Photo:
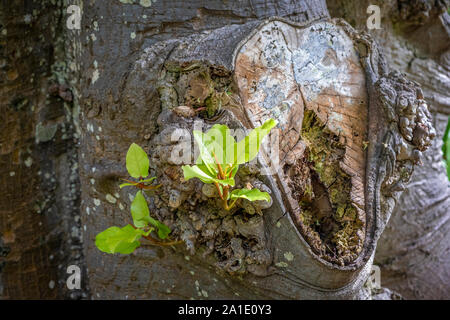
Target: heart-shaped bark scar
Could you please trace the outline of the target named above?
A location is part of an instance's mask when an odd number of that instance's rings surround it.
[[[300,282],[311,278],[312,273],[320,275],[311,285],[327,289],[339,288],[361,279],[375,250],[377,241],[389,218],[396,200],[403,190],[423,152],[435,135],[423,94],[417,83],[407,80],[402,74],[389,70],[377,46],[368,35],[358,33],[342,20],[317,21],[309,24],[298,24],[279,19],[271,19],[262,23],[256,22],[230,26],[179,39],[159,42],[148,49],[137,63],[127,82],[132,86],[143,79],[157,88],[162,111],[158,120],[159,132],[153,139],[154,162],[164,174],[159,179],[162,185],[162,201],[177,212],[174,230],[192,247],[206,246],[219,268],[232,272],[267,275],[277,271],[292,275]],[[169,160],[176,147],[169,137],[174,132],[206,130],[216,123],[225,124],[233,130],[256,128],[272,117],[278,124],[265,141],[256,164],[242,167],[236,182],[242,188],[249,184],[271,193],[271,204],[260,205],[241,203],[235,212],[222,214],[211,199],[215,191],[191,181],[187,183],[179,179],[180,163]],[[149,68],[160,70],[157,77],[145,71]],[[192,140],[187,140],[185,147],[193,145]],[[195,157],[188,154],[187,160],[195,161]]]

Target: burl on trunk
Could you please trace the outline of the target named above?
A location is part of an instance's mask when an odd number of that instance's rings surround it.
[[[290,298],[294,299],[363,297],[361,289],[370,272],[377,241],[388,220],[395,201],[435,134],[421,89],[401,74],[389,71],[376,45],[367,35],[358,33],[341,20],[323,20],[302,24],[276,18],[223,27],[153,44],[142,52],[123,81],[116,115],[109,119],[95,121],[115,140],[105,141],[85,135],[81,148],[84,223],[88,224],[87,257],[92,292],[104,298],[129,295],[138,298]],[[236,131],[257,127],[270,117],[276,119],[279,125],[266,140],[257,162],[242,166],[236,178],[237,186],[244,187],[249,184],[271,194],[272,201],[268,204],[242,201],[232,213],[223,210],[214,193],[197,180],[184,181],[181,169],[182,162],[192,163],[196,158],[190,133],[194,130],[206,130],[216,123],[223,123]],[[185,241],[186,246],[160,248],[145,244],[132,255],[123,257],[104,255],[96,250],[93,237],[110,224],[127,221],[129,204],[127,191],[118,189],[118,179],[126,177],[122,160],[131,141],[142,145],[149,154],[152,168],[161,186],[150,204],[152,214],[171,227],[174,236]],[[87,128],[100,109],[98,100],[92,107],[93,114],[84,120]],[[195,113],[183,111],[179,106],[202,110]],[[103,201],[107,194],[115,196],[113,201]],[[121,128],[127,128],[127,133],[121,134]]]

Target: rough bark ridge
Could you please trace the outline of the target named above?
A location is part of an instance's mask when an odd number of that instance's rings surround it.
[[[300,24],[274,19],[262,23],[257,21],[195,33],[189,36],[153,43],[133,61],[130,57],[127,71],[108,67],[98,62],[106,51],[96,43],[103,33],[95,37],[93,56],[89,54],[82,59],[92,62],[93,68],[85,67],[85,72],[92,72],[91,81],[83,84],[83,139],[81,150],[84,223],[88,226],[86,252],[92,290],[95,297],[180,298],[213,297],[230,298],[344,298],[356,297],[369,272],[377,240],[389,217],[392,206],[381,206],[381,197],[395,197],[399,191],[392,186],[408,178],[420,150],[424,149],[433,135],[417,86],[397,74],[388,74],[375,44],[342,22],[313,22]],[[325,229],[315,229],[301,217],[302,208],[292,195],[297,191],[305,196],[305,190],[296,190],[287,172],[279,171],[274,177],[258,175],[270,165],[268,150],[260,158],[257,168],[246,167],[239,183],[263,184],[272,190],[273,205],[264,209],[262,218],[249,214],[260,209],[243,205],[234,216],[224,216],[198,182],[183,183],[177,163],[171,163],[170,156],[176,146],[170,139],[174,129],[191,129],[196,119],[204,129],[216,122],[227,123],[237,129],[254,127],[269,117],[276,117],[280,123],[280,157],[289,167],[303,159],[315,180],[302,189],[312,188],[312,206],[320,206],[322,195],[329,199],[329,217],[311,216],[324,223]],[[155,171],[164,186],[152,204],[155,215],[169,224],[197,253],[191,256],[182,249],[144,247],[130,257],[103,256],[94,247],[94,235],[110,224],[121,225],[129,220],[127,193],[117,189],[118,178],[124,176],[124,151],[131,142],[137,142],[151,151]],[[319,152],[334,156],[327,159],[341,170],[338,175],[347,188],[342,201],[323,191],[325,187],[333,190],[333,179],[317,166]],[[179,104],[207,107],[199,119],[184,118],[174,111]],[[337,140],[320,151],[313,149],[316,128]],[[315,54],[318,60],[311,63],[316,72],[323,72],[324,82],[309,78],[303,71]],[[364,123],[352,128],[351,120],[359,111],[369,110],[368,130]],[[328,242],[321,237],[330,225],[335,237]],[[308,38],[317,46],[309,52],[297,52],[308,49],[302,44]],[[367,160],[362,151],[366,136],[369,141]],[[360,169],[349,166],[352,151]],[[348,244],[338,244],[338,233],[344,230],[342,237]],[[401,168],[406,173],[400,178],[392,168]],[[350,255],[344,259],[341,254],[351,246]],[[223,95],[225,88],[231,88],[231,98]],[[337,245],[328,250],[323,243]],[[408,96],[406,103],[396,96]],[[88,11],[94,15],[101,7]],[[293,148],[296,155],[287,156]],[[249,70],[253,63],[257,72]],[[116,76],[104,77],[114,71]],[[223,111],[216,113],[219,104]]]
[[[437,133],[437,137],[421,159],[423,163],[413,174],[405,192],[396,204],[392,218],[380,240],[375,263],[381,267],[381,284],[401,293],[405,298],[428,299],[448,298],[450,293],[449,230],[450,197],[448,180],[442,164],[442,137],[450,112],[449,104],[450,80],[448,76],[450,68],[448,58],[450,54],[449,17],[445,10],[449,5],[448,1],[386,1],[375,3],[371,2],[351,1],[344,2],[327,1],[332,16],[343,17],[359,30],[366,29],[366,9],[369,4],[377,4],[381,6],[382,30],[370,30],[370,34],[380,43],[388,61],[391,66],[407,74],[408,78],[412,79],[422,85],[424,97],[430,107]]]

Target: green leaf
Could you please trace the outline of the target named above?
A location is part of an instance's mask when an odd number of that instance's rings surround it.
[[[450,180],[450,117],[449,117],[447,126],[444,134],[443,141],[443,146],[442,148],[444,160],[446,166],[448,179]]]
[[[133,224],[138,228],[142,228],[148,225],[149,220],[150,216],[149,215],[149,211],[147,203],[141,191],[138,191],[132,202],[131,207],[131,212],[133,219]]]
[[[239,165],[235,165],[232,167],[231,174],[232,172],[231,177],[231,178],[235,178],[234,177],[236,174],[239,168]]]
[[[200,131],[194,131],[192,132],[197,143],[197,145],[199,149],[199,156],[196,162],[198,165],[202,164],[206,167],[207,171],[206,171],[208,175],[212,175],[213,176],[217,175],[218,170],[213,156],[208,149],[205,143],[206,139],[204,138],[204,134]]]
[[[207,168],[210,175],[216,176],[218,171],[217,163],[221,165],[223,168],[228,165],[233,165],[236,157],[236,143],[234,138],[230,134],[229,128],[225,125],[216,124],[204,134],[199,131],[194,131],[194,136],[200,151],[200,155],[196,162],[198,164],[204,164]]]
[[[159,221],[149,217],[149,221],[151,225],[155,226],[158,230],[157,232],[160,239],[165,239],[170,234],[171,230],[169,227]]]
[[[270,119],[261,126],[253,130],[243,139],[237,144],[233,136],[231,136],[229,128],[225,125],[216,124],[204,134],[200,131],[194,131],[194,137],[199,148],[200,154],[194,166],[182,166],[185,180],[193,178],[197,178],[206,183],[218,183],[222,185],[227,185],[234,186],[234,177],[238,170],[240,164],[253,160],[259,151],[261,143],[263,139],[277,123],[274,119]],[[225,173],[230,178],[225,180],[217,179],[218,175],[219,169],[217,164],[220,164]]]
[[[132,143],[127,153],[126,158],[126,165],[129,175],[135,178],[146,177],[148,176],[149,164],[149,160],[147,155],[143,149],[135,143]]]
[[[107,229],[97,235],[95,243],[98,249],[103,252],[112,254],[114,253],[129,254],[133,252],[136,248],[140,246],[140,242],[138,241],[144,232],[144,231],[138,229],[134,229],[130,224],[122,228],[114,226]]]
[[[149,183],[156,179],[156,177],[152,177],[148,179],[139,180],[139,183]]]
[[[169,227],[155,219],[150,216],[148,206],[144,196],[141,191],[138,191],[132,203],[131,207],[131,211],[134,225],[138,228],[142,228],[146,227],[149,223],[157,228],[157,232],[160,239],[165,239],[171,231]],[[144,235],[150,234],[151,230]]]
[[[119,188],[122,188],[126,186],[134,186],[138,185],[137,181],[136,183],[124,183],[119,185]]]
[[[216,183],[216,182],[223,185],[227,185],[234,186],[235,182],[233,178],[222,180],[216,178],[211,176],[206,172],[204,170],[207,170],[206,167],[203,165],[196,165],[192,166],[184,165],[186,166],[182,166],[185,181],[186,180],[188,180],[192,178],[197,178],[201,180],[202,182],[207,183]],[[205,168],[203,171],[201,168]]]
[[[152,178],[140,180],[136,182],[123,183],[118,186],[121,188],[122,188],[126,186],[136,186],[140,183],[147,183],[151,182],[155,179],[157,178],[155,177],[150,177]]]
[[[215,124],[204,136],[205,142],[210,154],[214,154],[219,164],[223,166],[229,165],[233,165],[235,163],[236,153],[236,142],[233,136],[231,136],[229,128],[225,125]]]
[[[244,163],[249,162],[254,159],[257,155],[259,151],[261,143],[264,138],[271,130],[271,129],[277,125],[277,121],[273,119],[268,119],[263,125],[252,130],[244,139],[240,140],[237,144],[237,157],[235,163],[240,164]]]
[[[232,191],[230,195],[230,199],[244,198],[250,201],[264,200],[268,202],[271,200],[270,196],[267,192],[263,192],[258,189],[254,188],[256,189],[236,189]]]
[[[251,161],[255,158],[259,151],[261,142],[265,137],[277,123],[274,119],[269,119],[261,126],[253,130],[243,139],[237,143],[231,134],[229,129],[226,125],[216,124],[204,134],[200,131],[194,131],[194,137],[200,150],[200,155],[196,162],[197,165],[205,165],[207,169],[206,173],[210,176],[216,177],[218,171],[217,162],[223,167],[236,165]]]
[[[144,232],[143,231],[143,236],[149,236],[151,233],[152,232],[155,230],[153,227],[149,227],[148,231]]]

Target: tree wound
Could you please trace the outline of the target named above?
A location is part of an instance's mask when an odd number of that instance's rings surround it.
[[[191,131],[194,121],[201,121],[204,131],[215,123],[223,123],[232,128],[257,127],[270,118],[276,118],[279,127],[273,130],[280,138],[277,144],[262,152],[262,167],[243,176],[238,186],[244,187],[247,179],[261,184],[260,169],[275,169],[275,184],[270,183],[281,206],[270,212],[286,210],[303,238],[299,243],[300,252],[306,247],[312,255],[324,264],[357,268],[371,256],[376,238],[374,231],[382,229],[390,210],[379,203],[375,194],[380,190],[379,179],[389,178],[393,160],[390,147],[379,151],[380,139],[386,140],[382,145],[391,146],[386,139],[397,131],[396,119],[392,119],[385,139],[373,124],[385,119],[386,109],[371,115],[371,126],[368,126],[368,99],[365,73],[372,73],[370,65],[363,56],[364,70],[353,43],[358,37],[345,25],[322,22],[304,27],[279,21],[268,21],[243,40],[233,53],[233,62],[214,56],[204,60],[190,59],[183,53],[190,42],[197,52],[202,52],[209,35],[197,42],[191,39],[183,40],[166,61],[158,82],[162,111],[158,125],[163,129],[153,140],[154,162],[164,174],[159,180],[163,182],[164,195],[160,198],[174,212],[178,212],[167,224],[175,227],[174,234],[183,238],[192,249],[195,243],[207,245],[207,252],[214,252],[218,267],[232,273],[244,273],[265,274],[272,261],[273,251],[265,240],[255,243],[246,235],[237,236],[233,227],[221,242],[219,234],[205,230],[210,221],[217,231],[227,227],[227,222],[215,211],[219,206],[208,200],[210,191],[200,183],[184,183],[176,163],[170,163],[169,156],[174,146],[167,135],[174,130],[181,129]],[[399,128],[413,128],[413,139],[406,139],[405,143],[414,143],[423,149],[427,146],[429,130],[426,120],[421,127],[414,121],[402,121]],[[255,210],[243,203],[234,218],[254,214]],[[371,103],[371,110],[376,110],[380,98],[375,94]],[[257,239],[271,238],[271,230],[259,225],[266,235]],[[257,259],[249,258],[254,250],[265,252]],[[409,160],[410,155],[403,152],[398,155]],[[370,89],[374,86],[372,77],[368,77]],[[411,112],[403,108],[403,113],[409,118]],[[234,261],[248,261],[249,263],[235,265]],[[379,91],[388,85],[380,81]],[[366,148],[372,157],[366,162]],[[195,207],[195,212],[204,218],[192,216]],[[410,146],[408,150],[415,154],[414,146]],[[386,178],[382,168],[386,161]],[[199,230],[193,230],[190,226],[198,225]],[[369,127],[373,131],[369,142]],[[180,217],[190,217],[184,222]],[[169,165],[175,170],[166,170]]]
[[[361,251],[364,238],[362,230],[364,222],[358,215],[358,209],[352,202],[350,197],[352,185],[351,178],[340,166],[345,154],[345,146],[339,143],[339,137],[331,132],[318,118],[314,112],[307,110],[304,115],[301,134],[301,139],[305,146],[303,154],[291,165],[285,164],[283,168],[284,172],[284,178],[292,192],[292,196],[298,203],[300,207],[300,214],[295,217],[302,233],[315,253],[325,260],[343,265],[355,260]]]
[[[275,21],[267,24],[247,41],[236,57],[236,80],[247,116],[255,127],[270,117],[278,119],[280,132],[279,155],[282,171],[278,172],[278,182],[287,202],[289,211],[303,237],[317,256],[327,261],[340,265],[348,265],[355,261],[362,249],[365,238],[364,186],[367,107],[367,97],[364,71],[360,64],[352,41],[342,29],[329,23],[319,23],[303,29],[298,29],[284,23]]]

